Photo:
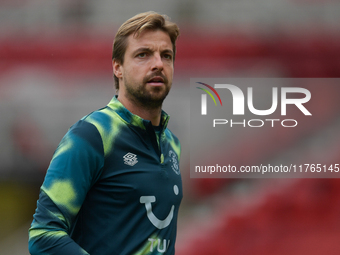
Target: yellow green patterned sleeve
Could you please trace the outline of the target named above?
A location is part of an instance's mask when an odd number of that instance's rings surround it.
[[[68,254],[77,255],[89,254],[70,238],[71,229],[88,191],[99,176],[104,163],[103,146],[100,134],[95,126],[85,121],[78,121],[68,132],[64,137],[55,152],[47,171],[45,179],[40,191],[36,212],[34,215],[34,219],[29,230],[29,250],[32,255],[36,254],[43,255],[55,254],[66,255]]]

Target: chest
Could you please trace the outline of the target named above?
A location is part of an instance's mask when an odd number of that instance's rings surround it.
[[[146,133],[138,133],[129,129],[121,133],[114,142],[112,153],[105,159],[105,166],[97,187],[110,196],[111,199],[123,206],[140,201],[142,197],[152,197],[156,200],[155,205],[159,204],[163,206],[179,205],[182,198],[182,185],[178,157],[171,145],[165,138],[156,139],[156,135],[151,136]]]

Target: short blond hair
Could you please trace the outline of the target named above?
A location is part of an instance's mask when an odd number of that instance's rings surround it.
[[[144,31],[149,30],[162,30],[168,34],[172,43],[174,55],[173,57],[175,60],[176,48],[176,41],[179,34],[179,30],[178,26],[174,23],[170,21],[169,17],[165,15],[161,15],[155,12],[150,11],[150,12],[141,13],[136,15],[125,22],[121,26],[118,30],[113,43],[112,60],[114,60],[121,64],[124,62],[124,57],[127,46],[127,37],[132,34],[137,37]],[[114,74],[115,85],[116,89],[119,89],[119,79]]]

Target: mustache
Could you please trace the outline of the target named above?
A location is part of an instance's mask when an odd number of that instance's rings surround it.
[[[143,84],[146,84],[147,82],[155,77],[161,77],[163,79],[164,83],[164,84],[168,84],[168,80],[166,76],[161,73],[162,72],[156,71],[158,72],[155,72],[149,75],[145,76],[143,80]]]

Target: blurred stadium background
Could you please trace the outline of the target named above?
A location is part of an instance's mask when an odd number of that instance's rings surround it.
[[[340,254],[340,183],[338,179],[245,179],[241,180],[219,179],[189,179],[189,86],[191,77],[340,77],[340,2],[335,0],[209,0],[175,0],[117,1],[59,0],[52,1],[30,0],[1,0],[0,5],[0,115],[0,254],[5,255],[27,255],[27,233],[36,205],[39,188],[54,150],[69,126],[86,114],[107,104],[114,94],[111,61],[112,40],[120,24],[137,13],[151,10],[166,14],[180,26],[181,30],[175,66],[175,77],[172,90],[163,108],[171,115],[170,128],[181,139],[183,150],[181,168],[185,195],[180,212],[177,247],[177,255],[265,254]],[[306,125],[305,132],[264,132],[247,142],[240,137],[234,137],[231,144],[233,161],[251,165],[257,162],[265,163],[283,155],[299,155],[307,161],[317,157],[332,163],[340,163],[340,88],[334,87],[333,91],[325,91],[321,101],[313,103],[312,108],[321,112],[323,117],[317,124]]]

